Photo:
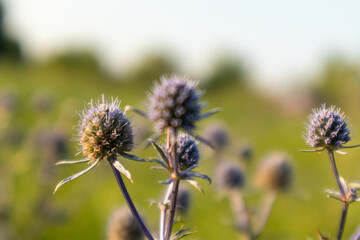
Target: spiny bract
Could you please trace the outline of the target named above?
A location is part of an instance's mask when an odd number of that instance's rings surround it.
[[[105,158],[109,159],[113,159],[116,155],[127,151],[131,151],[133,147],[133,134],[130,120],[126,117],[124,112],[120,110],[119,101],[116,99],[109,103],[105,101],[103,96],[102,102],[98,102],[94,106],[91,101],[89,108],[82,112],[78,130],[79,132],[79,140],[83,154],[91,161]]]
[[[340,148],[344,144],[350,141],[350,132],[344,119],[345,115],[342,113],[340,113],[340,109],[335,109],[335,105],[327,109],[324,103],[321,108],[314,110],[312,115],[309,116],[309,122],[307,125],[307,143],[311,146],[320,149],[327,149],[331,150]]]
[[[178,137],[177,146],[177,155],[179,167],[180,171],[184,171],[190,167],[191,167],[197,164],[200,158],[199,153],[196,142],[193,138],[188,135],[184,134]]]
[[[202,108],[200,101],[200,93],[196,88],[196,84],[192,81],[177,75],[173,75],[169,77],[163,76],[162,75],[160,83],[156,84],[149,96],[148,115],[151,120],[155,122],[155,127],[158,131],[162,131],[169,127],[178,128],[182,128],[186,130],[193,130],[195,127],[195,122],[200,120],[200,112]]]

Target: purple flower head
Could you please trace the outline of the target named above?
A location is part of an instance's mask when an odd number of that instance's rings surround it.
[[[160,132],[169,127],[178,128],[182,128],[186,130],[192,130],[195,128],[195,124],[200,118],[200,112],[202,108],[200,101],[201,94],[196,88],[196,84],[192,81],[177,75],[173,75],[169,77],[162,76],[160,82],[156,84],[149,96],[148,113],[150,119],[155,122],[155,128]]]
[[[123,207],[114,211],[110,218],[109,219],[107,229],[108,240],[139,240],[144,239],[143,233],[142,232],[131,212],[127,207]]]
[[[321,108],[313,110],[313,114],[309,115],[309,121],[307,125],[307,143],[311,146],[320,149],[326,149],[331,150],[341,148],[343,144],[344,144],[351,140],[349,128],[348,130],[347,126],[347,122],[344,121],[345,115],[342,113],[340,113],[340,109],[335,109],[335,105],[327,109],[324,103]]]
[[[193,138],[188,135],[183,134],[185,135],[181,135],[178,137],[177,146],[177,155],[179,167],[180,171],[184,171],[190,167],[191,167],[197,164],[200,157],[196,142]]]
[[[270,190],[287,190],[290,185],[291,185],[293,177],[293,170],[289,159],[285,153],[279,152],[272,152],[265,156],[259,167],[255,176],[255,181],[257,185],[263,188]]]
[[[229,190],[243,187],[245,184],[245,175],[243,171],[240,167],[235,164],[231,162],[221,162],[217,169],[216,170],[215,174],[215,178],[217,185],[220,190]]]
[[[102,102],[98,102],[94,106],[91,101],[89,108],[84,110],[80,115],[81,117],[78,130],[80,143],[83,154],[90,160],[93,161],[104,158],[111,159],[115,157],[116,155],[127,151],[131,151],[133,147],[133,134],[130,120],[126,117],[124,112],[120,110],[119,101],[116,99],[110,103],[106,102],[103,97]]]

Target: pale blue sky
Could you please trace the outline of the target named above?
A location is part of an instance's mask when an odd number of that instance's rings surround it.
[[[94,46],[105,63],[114,69],[127,67],[137,60],[143,53],[153,48],[165,48],[175,55],[185,70],[195,74],[200,74],[208,68],[215,54],[223,49],[241,56],[248,62],[251,70],[260,82],[266,86],[281,86],[285,83],[293,83],[296,78],[313,73],[328,54],[340,53],[350,58],[357,58],[360,54],[360,1],[312,1],[308,0],[296,1],[285,0],[269,1],[254,0],[250,1],[203,1],[189,0],[173,1],[167,0],[141,1],[96,0],[5,0],[10,10],[8,20],[15,34],[20,36],[30,55],[39,56],[55,51],[71,44]]]

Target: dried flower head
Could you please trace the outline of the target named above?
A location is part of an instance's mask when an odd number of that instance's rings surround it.
[[[227,132],[225,128],[222,124],[218,123],[212,123],[214,124],[209,124],[204,130],[204,137],[211,142],[212,145],[218,150],[223,150],[229,143],[229,137]]]
[[[179,75],[173,75],[169,77],[162,75],[160,83],[157,83],[149,96],[148,115],[151,120],[155,122],[155,128],[160,132],[169,127],[178,128],[182,128],[186,130],[191,130],[195,128],[195,123],[201,118],[200,113],[202,106],[200,102],[200,93],[196,88],[196,83]]]
[[[195,166],[198,162],[200,157],[199,155],[199,151],[197,147],[196,141],[190,136],[185,134],[183,134],[178,137],[177,142],[177,153],[179,168],[182,172],[189,168]]]
[[[126,117],[124,112],[120,110],[118,98],[109,103],[105,101],[103,96],[102,102],[97,102],[94,106],[92,101],[87,109],[81,113],[81,119],[79,125],[79,139],[82,151],[87,158],[92,161],[105,158],[112,159],[117,155],[127,151],[131,151],[134,145],[133,142],[133,134],[130,120]]]
[[[189,189],[185,187],[181,186],[180,187],[178,193],[177,199],[177,203],[176,203],[178,211],[180,214],[185,215],[188,211],[190,207],[191,199],[191,194]]]
[[[335,150],[342,147],[342,145],[350,141],[350,132],[344,119],[345,115],[342,113],[340,113],[340,109],[335,109],[335,105],[327,109],[324,103],[321,108],[313,110],[313,114],[309,116],[309,121],[307,125],[307,142],[309,145],[318,149],[322,149]]]
[[[123,207],[116,210],[109,219],[107,231],[108,239],[111,240],[139,240],[144,238],[141,230],[133,216],[130,211],[127,207]]]
[[[230,190],[238,188],[242,188],[245,184],[245,174],[241,168],[235,164],[231,162],[228,162],[224,161],[219,164],[216,170],[215,175],[216,184],[220,190]]]
[[[292,179],[292,168],[289,161],[287,156],[283,153],[278,152],[274,152],[267,155],[262,162],[257,172],[255,177],[255,181],[257,185],[266,189],[273,190],[284,190],[288,188],[291,183]]]

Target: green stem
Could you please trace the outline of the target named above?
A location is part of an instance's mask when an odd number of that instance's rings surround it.
[[[172,189],[170,197],[170,208],[169,215],[166,232],[165,239],[168,240],[170,239],[175,216],[177,198],[180,181],[178,178],[179,174],[177,156],[176,152],[177,148],[177,129],[175,128],[169,128],[168,131],[168,140],[170,143],[168,142],[168,146],[171,146],[168,150],[168,154],[171,162],[172,168]]]
[[[345,202],[343,202],[343,206],[341,218],[338,234],[337,239],[340,240],[342,239],[342,236],[344,231],[346,220],[348,209],[349,203]]]
[[[132,213],[139,226],[143,232],[146,238],[150,240],[154,240],[154,239],[150,232],[142,220],[136,209],[128,192],[122,178],[120,172],[110,163],[114,174],[120,189]]]
[[[332,150],[328,150],[328,153],[330,161],[335,178],[341,194],[341,198],[343,201],[343,205],[340,223],[337,238],[337,240],[341,240],[344,231],[346,220],[348,208],[349,203],[345,201],[346,199],[346,194],[343,187],[341,183],[336,164],[333,151]]]
[[[339,189],[341,193],[341,197],[344,198],[345,196],[345,192],[342,185],[340,181],[340,179],[337,168],[334,156],[334,152],[332,150],[328,150],[328,153],[330,161],[335,178]]]
[[[254,230],[254,235],[257,237],[259,237],[263,230],[270,214],[271,210],[276,198],[277,194],[277,192],[275,191],[268,191],[265,196],[265,197],[262,208],[260,212],[257,224]]]

